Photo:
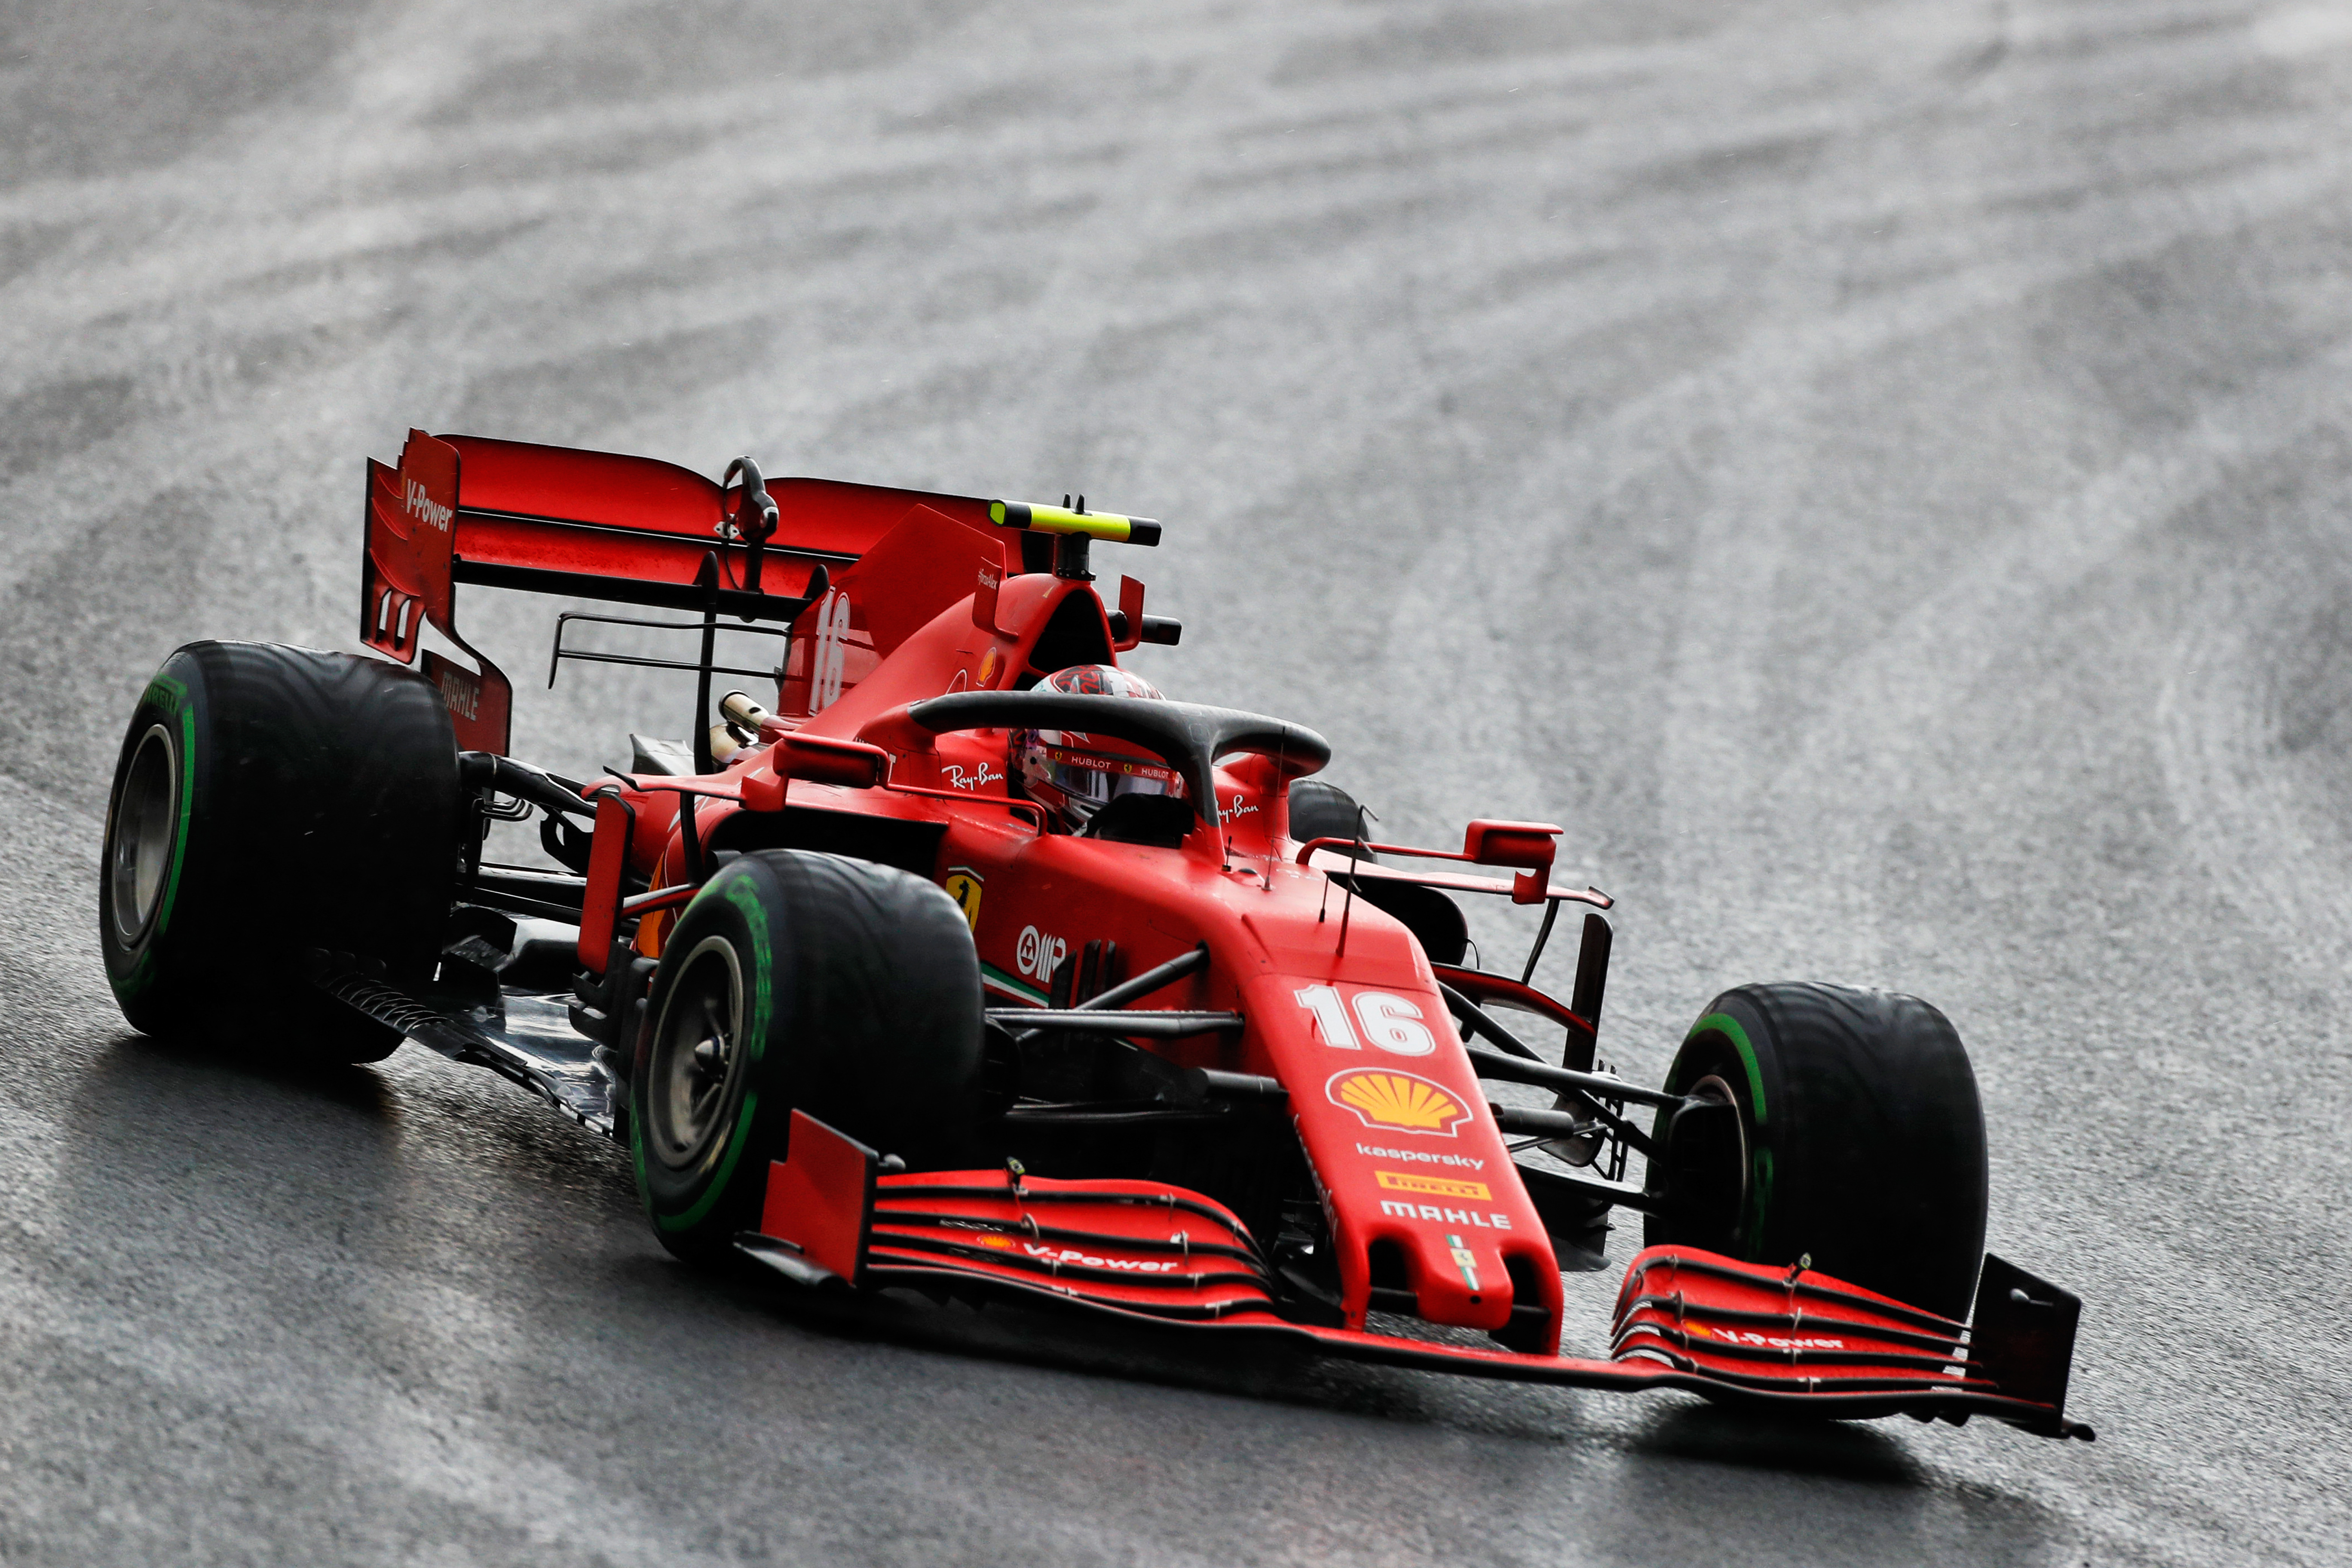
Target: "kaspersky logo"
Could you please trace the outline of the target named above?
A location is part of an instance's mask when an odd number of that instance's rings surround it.
[[[1368,1128],[1428,1135],[1455,1137],[1458,1127],[1473,1121],[1471,1113],[1449,1089],[1415,1075],[1390,1069],[1353,1068],[1334,1075],[1327,1083],[1327,1097],[1335,1104],[1353,1111]]]
[[[420,520],[424,525],[446,533],[449,529],[454,508],[435,503],[423,482],[406,479],[404,482],[404,510]]]

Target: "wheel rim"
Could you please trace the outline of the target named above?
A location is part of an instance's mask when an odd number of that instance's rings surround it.
[[[114,832],[108,869],[111,914],[117,935],[126,946],[145,933],[157,913],[176,838],[179,784],[176,752],[170,731],[157,723],[142,737],[113,810]]]
[[[1699,1079],[1687,1092],[1694,1098],[1709,1100],[1730,1108],[1732,1114],[1723,1119],[1733,1134],[1728,1140],[1714,1140],[1715,1146],[1706,1151],[1706,1164],[1711,1178],[1727,1185],[1729,1192],[1718,1197],[1714,1228],[1719,1226],[1724,1244],[1718,1250],[1732,1251],[1746,1215],[1748,1175],[1748,1137],[1745,1123],[1738,1114],[1738,1101],[1731,1085],[1720,1076],[1709,1074]]]
[[[742,984],[740,960],[725,937],[709,936],[688,952],[663,1007],[648,1062],[646,1116],[649,1152],[667,1167],[681,1171],[700,1164],[725,1141],[728,1110],[740,1097],[734,1092],[747,1055],[742,1047]]]
[[[1664,1122],[1662,1145],[1652,1157],[1645,1187],[1666,1199],[1648,1229],[1652,1239],[1679,1243],[1733,1257],[1744,1257],[1754,1237],[1743,1237],[1749,1195],[1748,1129],[1738,1114],[1738,1102],[1728,1082],[1720,1075],[1707,1072],[1681,1091],[1706,1107],[1708,1114],[1696,1118],[1690,1108],[1676,1112]]]

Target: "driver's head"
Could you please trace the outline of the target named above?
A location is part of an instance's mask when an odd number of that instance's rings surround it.
[[[1010,734],[1008,772],[1031,798],[1040,803],[1060,831],[1076,832],[1112,798],[1129,794],[1186,795],[1182,778],[1160,757],[1134,744],[1107,736],[1064,730],[1016,729]],[[1163,695],[1144,679],[1111,666],[1086,665],[1061,669],[1037,684],[1036,691],[1161,700]]]

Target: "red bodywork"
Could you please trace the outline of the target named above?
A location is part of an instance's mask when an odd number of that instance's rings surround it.
[[[929,732],[908,719],[908,705],[956,691],[1012,690],[1074,662],[1110,663],[1139,639],[1142,586],[1123,582],[1117,622],[1091,581],[1024,569],[1021,534],[991,525],[986,500],[795,479],[771,484],[779,526],[766,546],[764,592],[784,597],[821,589],[793,622],[773,719],[712,774],[602,783],[579,959],[601,973],[630,914],[638,952],[656,957],[691,879],[680,802],[693,803],[695,846],[724,841],[739,814],[824,813],[919,826],[938,835],[926,871],[966,909],[992,1005],[1045,1005],[1055,974],[1094,943],[1113,943],[1129,975],[1206,944],[1208,964],[1150,999],[1152,1007],[1238,1012],[1239,1031],[1150,1047],[1180,1066],[1262,1076],[1280,1084],[1328,1221],[1341,1285],[1339,1326],[1308,1326],[1277,1314],[1256,1245],[1235,1217],[1203,1197],[1155,1184],[1028,1182],[999,1171],[877,1175],[871,1154],[812,1121],[774,1172],[765,1230],[816,1275],[867,1283],[954,1275],[1174,1321],[1308,1337],[1332,1350],[1476,1373],[1621,1385],[1674,1384],[1924,1410],[1954,1396],[2002,1403],[1951,1351],[1963,1331],[1890,1303],[1891,1320],[1848,1289],[1835,1333],[1816,1331],[1817,1308],[1751,1344],[1717,1337],[1701,1309],[1747,1306],[1760,1279],[1794,1312],[1791,1281],[1740,1264],[1705,1278],[1677,1258],[1644,1253],[1630,1271],[1612,1362],[1559,1359],[1561,1283],[1551,1241],[1519,1178],[1421,945],[1397,919],[1336,889],[1328,868],[1353,864],[1291,838],[1287,785],[1312,764],[1297,756],[1233,754],[1214,769],[1215,805],[1173,849],[1050,834],[1034,805],[1007,794],[1005,731]],[[427,619],[460,647],[452,585],[466,581],[561,590],[550,574],[622,582],[682,605],[698,584],[743,591],[748,552],[727,530],[741,497],[687,470],[648,460],[413,431],[397,469],[370,464],[364,637],[372,647],[408,662]],[[1507,875],[1420,874],[1416,880],[1535,902],[1607,900],[1549,886],[1555,827],[1478,822],[1457,857]],[[1543,1323],[1528,1352],[1476,1350],[1367,1332],[1375,1244],[1392,1243],[1415,1313],[1428,1323],[1495,1331],[1532,1305]],[[467,748],[505,750],[509,685],[486,661],[473,671],[427,654]],[[1833,1365],[1787,1342],[1799,1325],[1898,1364]],[[1506,980],[1450,971],[1452,983],[1521,991],[1525,1004],[1580,1026],[1565,1007]],[[656,890],[623,904],[625,871]]]

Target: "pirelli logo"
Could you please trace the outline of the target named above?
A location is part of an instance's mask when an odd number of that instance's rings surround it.
[[[1376,1170],[1375,1174],[1380,1186],[1387,1190],[1454,1198],[1491,1201],[1491,1189],[1484,1183],[1410,1173]]]

